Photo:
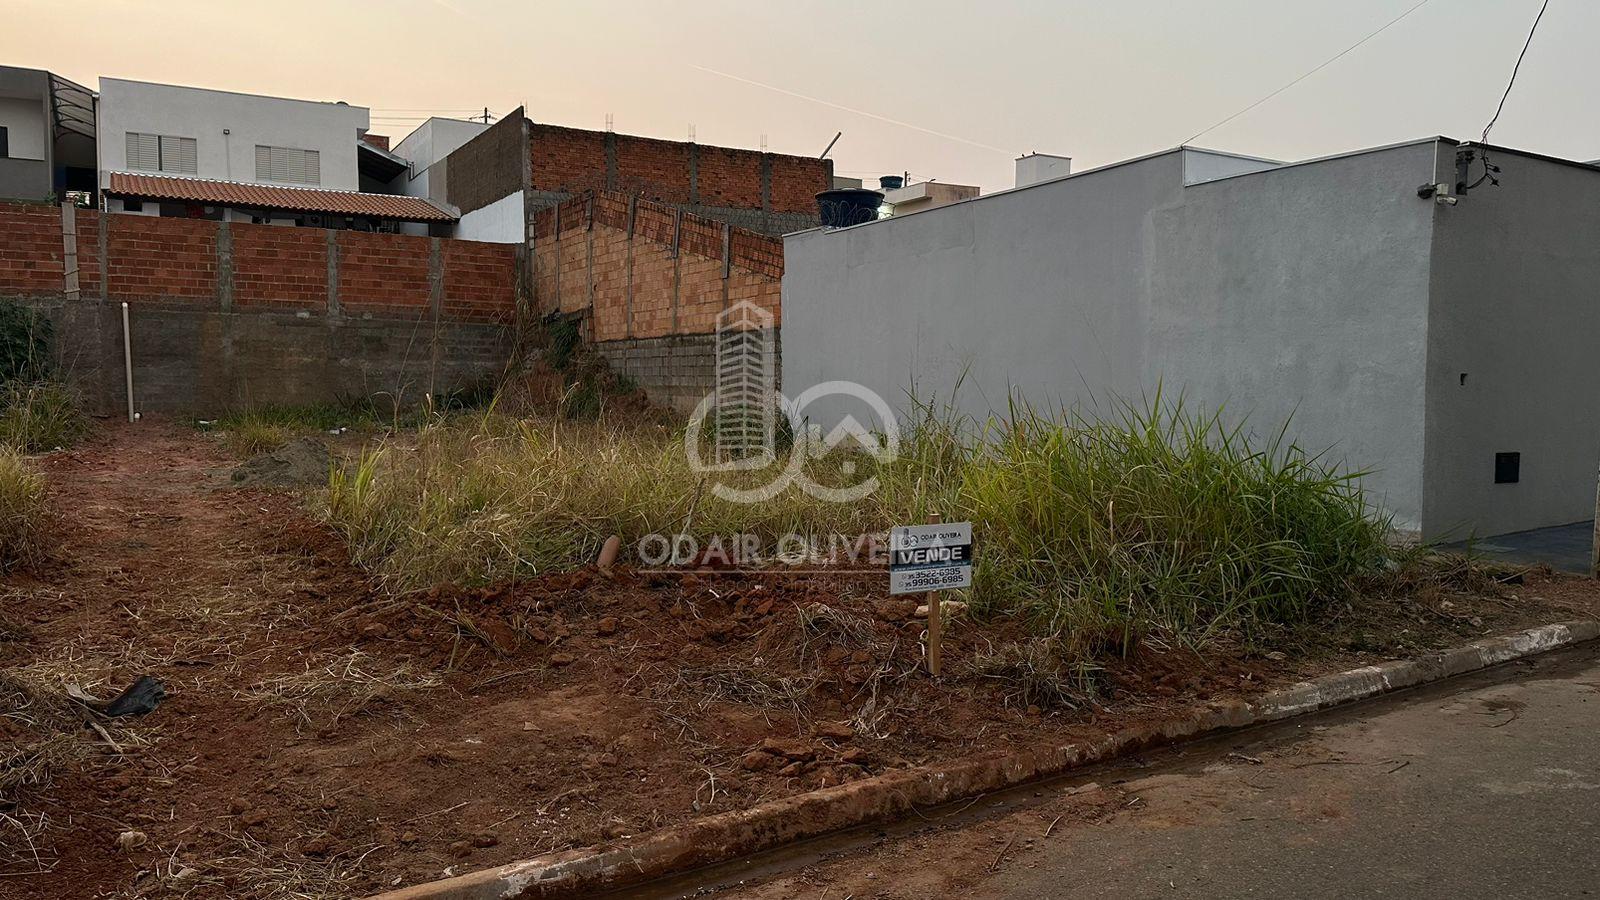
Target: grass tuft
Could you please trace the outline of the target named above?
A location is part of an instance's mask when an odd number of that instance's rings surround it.
[[[89,421],[77,392],[67,385],[54,381],[31,382],[13,381],[0,385],[0,444],[25,453],[44,452],[69,446],[83,438],[89,430]]]
[[[46,486],[44,476],[24,457],[12,449],[0,447],[0,572],[35,561],[42,551],[40,532],[47,515],[46,502]]]

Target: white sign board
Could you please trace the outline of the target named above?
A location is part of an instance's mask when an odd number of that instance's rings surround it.
[[[972,526],[970,522],[894,527],[890,534],[890,594],[901,594],[970,587],[972,583]]]

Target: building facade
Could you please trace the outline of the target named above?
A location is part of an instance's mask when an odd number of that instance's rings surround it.
[[[107,211],[282,225],[393,231],[405,221],[436,227],[455,222],[454,213],[420,198],[395,197],[363,190],[363,183],[391,179],[407,165],[376,141],[363,141],[369,126],[369,110],[344,103],[292,99],[102,77],[97,119],[99,184]]]
[[[93,192],[95,163],[94,94],[89,89],[43,70],[0,66],[0,198],[42,201],[51,198],[65,198],[70,191]]]
[[[403,192],[428,197],[461,213],[460,231],[481,240],[520,242],[526,239],[526,226],[533,214],[586,191],[613,191],[681,208],[686,212],[773,236],[818,225],[816,194],[832,187],[832,164],[830,160],[578,129],[534,122],[519,108],[443,154],[439,126],[450,120],[434,120],[429,132],[409,136],[394,149],[412,162],[413,171]]]
[[[1222,410],[1264,444],[1286,423],[1296,444],[1366,474],[1362,482],[1399,528],[1432,539],[1460,539],[1582,521],[1593,517],[1600,430],[1600,356],[1592,350],[1600,335],[1600,169],[1571,161],[1433,138],[1291,165],[1187,147],[930,210],[844,229],[806,231],[786,238],[782,307],[784,390],[791,395],[832,379],[860,382],[890,401],[952,397],[972,416],[1002,415],[1013,392],[1043,410],[1065,405],[1092,411],[1179,394],[1190,408]],[[1476,174],[1486,148],[1500,168],[1500,185],[1456,190],[1458,154],[1477,153]],[[806,413],[824,426],[848,410],[817,406]]]

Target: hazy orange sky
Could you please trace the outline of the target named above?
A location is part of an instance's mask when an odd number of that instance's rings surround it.
[[[900,173],[997,189],[1011,185],[1012,157],[1033,150],[1071,155],[1079,169],[1170,147],[1298,77],[1413,6],[1417,0],[1212,0],[1208,2],[755,2],[505,2],[501,0],[159,0],[3,0],[0,63],[48,69],[93,87],[103,74],[310,99],[339,99],[373,108],[373,131],[399,138],[430,112],[458,116],[486,106],[498,114],[525,103],[535,121],[601,129],[609,112],[620,132],[685,140],[692,124],[701,143],[740,146],[815,156],[842,129],[833,157],[840,175]],[[1436,134],[1475,139],[1493,112],[1540,0],[1431,0],[1409,17],[1298,86],[1194,143],[1290,160]],[[1600,157],[1600,89],[1591,48],[1600,34],[1600,2],[1553,0],[1492,140],[1498,143],[1584,160]]]

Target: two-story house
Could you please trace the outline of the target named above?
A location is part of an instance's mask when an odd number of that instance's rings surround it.
[[[423,198],[361,192],[364,173],[369,183],[386,180],[407,164],[384,149],[381,141],[363,141],[369,126],[369,110],[345,103],[301,100],[101,77],[98,109],[99,183],[108,211],[245,222],[392,231],[401,223],[446,224],[456,221],[455,213]]]

